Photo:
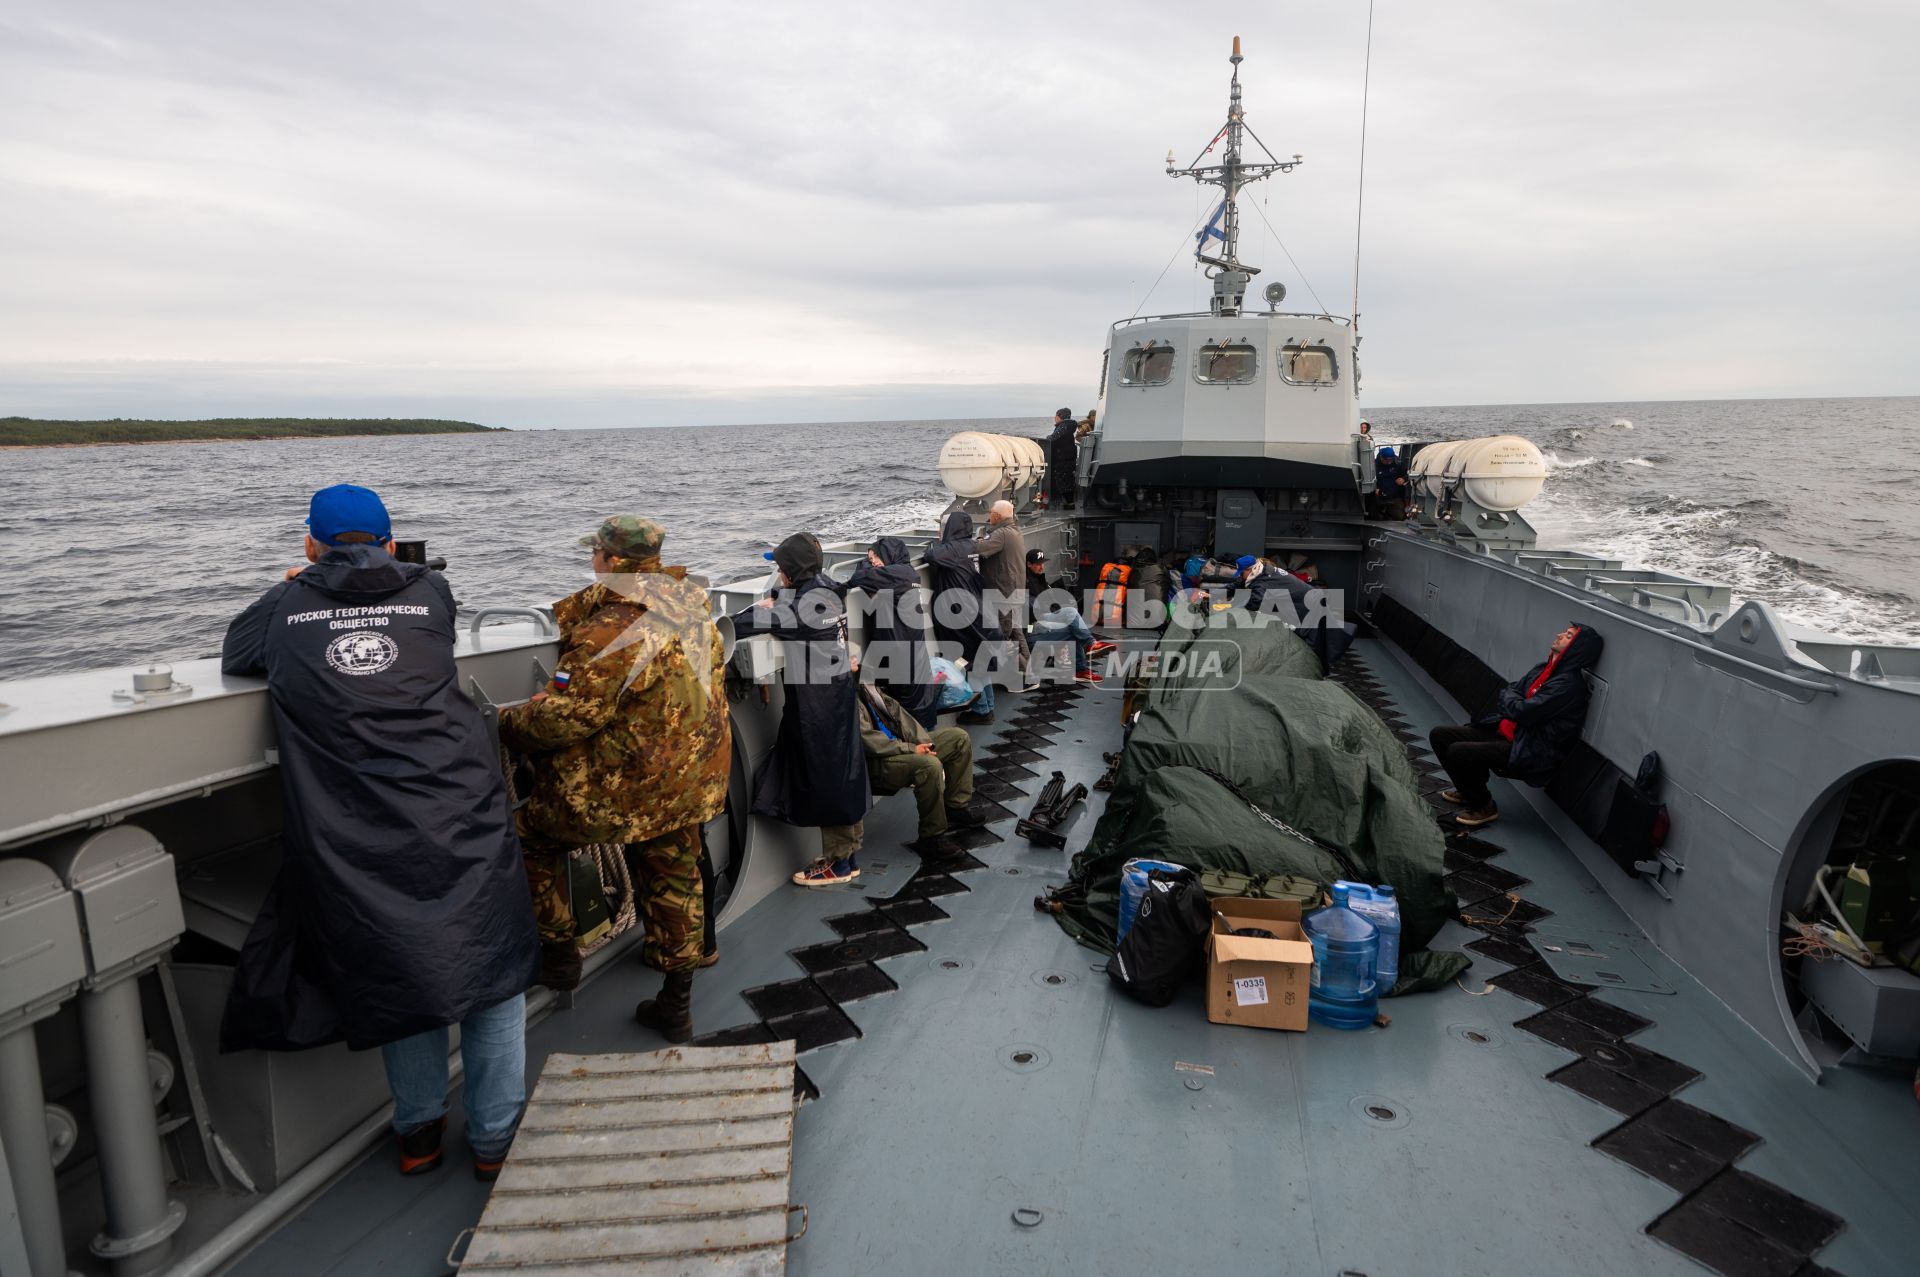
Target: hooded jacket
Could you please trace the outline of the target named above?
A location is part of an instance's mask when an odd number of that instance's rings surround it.
[[[752,812],[800,826],[841,826],[861,822],[871,802],[858,722],[856,675],[851,670],[841,589],[816,569],[816,574],[802,580],[798,588],[778,591],[772,607],[751,606],[734,617],[738,634],[767,634],[785,643],[783,677],[785,698],[775,742],[755,780]],[[817,550],[810,560],[804,554],[791,560],[798,569],[819,564]]]
[[[223,674],[265,675],[275,722],[285,816],[279,876],[242,949],[221,1029],[221,1049],[301,1049],[341,1040],[356,1049],[377,1046],[461,1020],[525,991],[538,968],[539,951],[526,876],[508,807],[504,777],[479,712],[462,691],[454,657],[454,602],[444,578],[423,566],[398,562],[379,546],[335,547],[293,579],[272,588],[230,625],[222,653]]]
[[[855,567],[846,586],[864,592],[872,601],[872,623],[868,629],[868,669],[876,674],[874,681],[882,686],[922,724],[931,726],[936,716],[939,687],[934,681],[925,630],[915,616],[920,580],[903,539],[887,535],[874,543],[871,550],[883,560],[879,568],[864,560]],[[886,643],[887,677],[879,678],[873,645]]]
[[[710,616],[706,591],[684,580],[684,568],[660,566],[657,560],[615,561],[619,569],[554,605],[561,632],[561,655],[544,698],[505,711],[500,721],[502,741],[531,757],[535,774],[526,812],[529,828],[566,845],[642,842],[714,818],[724,807],[730,764],[730,726],[724,684],[724,643]]]
[[[1017,601],[1026,587],[1026,546],[1023,532],[1014,519],[1010,518],[995,524],[990,524],[985,534],[976,541],[984,587]],[[1018,616],[1023,610],[1023,605],[1015,603],[1013,609]]]
[[[955,510],[946,517],[941,538],[926,550],[925,559],[931,570],[934,597],[933,622],[937,637],[944,643],[955,644],[972,667],[978,665],[977,654],[982,643],[999,642],[1004,639],[993,618],[986,616],[981,605],[983,586],[977,546],[973,538],[973,520],[966,511]],[[943,620],[942,596],[949,593],[970,595],[975,603],[975,619],[969,623],[956,625]]]
[[[1071,499],[1077,492],[1077,464],[1078,446],[1076,437],[1077,427],[1072,418],[1056,421],[1047,441],[1048,457],[1047,479],[1050,491],[1056,498]]]
[[[1605,644],[1601,636],[1589,626],[1579,625],[1579,631],[1557,662],[1543,661],[1500,690],[1495,709],[1475,720],[1475,725],[1497,727],[1504,719],[1514,723],[1514,735],[1503,775],[1544,786],[1578,740],[1591,695],[1584,673],[1597,664]],[[1552,674],[1529,696],[1528,691],[1551,666]]]

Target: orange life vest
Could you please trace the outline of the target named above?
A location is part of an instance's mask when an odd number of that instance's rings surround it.
[[[1100,569],[1093,610],[1092,625],[1116,627],[1124,625],[1126,591],[1131,575],[1131,564],[1107,563]]]

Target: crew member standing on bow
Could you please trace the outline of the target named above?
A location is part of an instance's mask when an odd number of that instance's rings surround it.
[[[724,685],[723,645],[702,587],[685,579],[685,568],[661,566],[662,527],[649,519],[616,515],[580,541],[593,549],[594,584],[555,604],[562,652],[546,691],[501,715],[502,740],[532,758],[536,781],[518,818],[524,842],[558,859],[550,890],[561,890],[566,858],[574,848],[597,843],[623,843],[653,959],[666,976],[659,998],[640,1003],[635,1019],[676,1043],[692,1037],[691,982],[703,955],[704,905],[700,871],[701,827],[724,807],[730,760],[730,727]],[[571,915],[551,902],[541,910],[546,944],[572,955],[576,982],[578,962]]]
[[[351,1049],[380,1047],[391,1091],[402,1174],[424,1173],[439,1165],[448,1094],[449,1025],[460,1024],[467,1134],[479,1179],[497,1177],[525,1103],[524,993],[539,962],[534,923],[502,771],[478,710],[463,693],[454,659],[455,603],[442,574],[392,558],[389,514],[375,492],[340,484],[313,494],[305,546],[307,560],[230,624],[220,660],[223,674],[265,676],[275,723],[284,814],[279,875],[240,953],[221,1027],[221,1050],[297,1050],[344,1040]]]
[[[1054,425],[1047,441],[1048,455],[1047,480],[1049,492],[1056,507],[1060,509],[1073,509],[1077,493],[1078,429],[1069,408],[1057,409]]]

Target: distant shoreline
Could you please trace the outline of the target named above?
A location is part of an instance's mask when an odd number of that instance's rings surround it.
[[[381,437],[420,435],[492,433],[503,429],[466,422],[429,419],[376,419],[226,418],[183,421],[121,419],[89,421],[66,421],[0,416],[0,450],[219,442],[254,442],[291,439]]]

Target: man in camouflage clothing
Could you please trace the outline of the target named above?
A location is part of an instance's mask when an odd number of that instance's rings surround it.
[[[703,955],[703,902],[699,867],[701,826],[723,810],[730,764],[730,729],[724,685],[723,644],[703,589],[685,580],[685,568],[661,566],[662,527],[649,519],[616,515],[580,542],[592,548],[596,583],[555,604],[562,651],[551,682],[541,694],[501,715],[502,739],[533,761],[535,780],[517,821],[552,977],[569,987],[579,979],[579,961],[565,889],[566,857],[575,848],[592,843],[624,843],[651,949],[667,975],[661,996],[640,1005],[635,1018],[677,1042],[691,1037],[690,980]]]

